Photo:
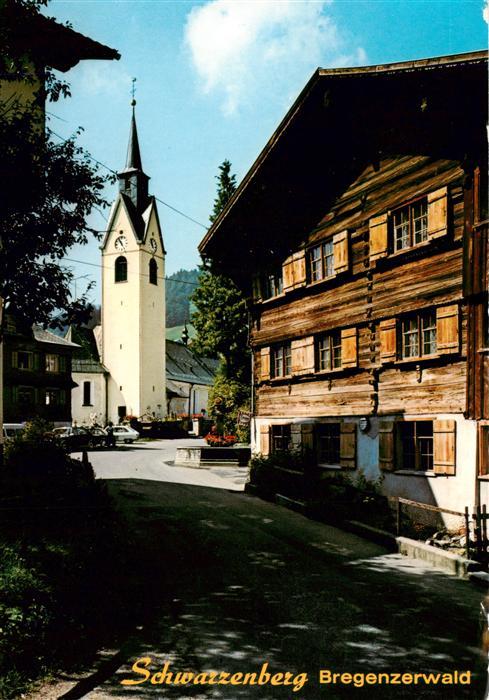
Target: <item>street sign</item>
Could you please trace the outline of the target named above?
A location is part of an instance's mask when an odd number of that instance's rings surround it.
[[[249,412],[243,411],[239,411],[237,417],[237,423],[239,427],[244,427],[244,428],[248,427],[251,421],[251,413]]]

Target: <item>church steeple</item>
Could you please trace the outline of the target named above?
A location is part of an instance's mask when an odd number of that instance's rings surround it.
[[[143,171],[136,124],[135,109],[136,102],[134,98],[131,103],[132,107],[132,115],[127,155],[125,168],[117,174],[119,179],[119,187],[120,191],[130,198],[138,213],[142,213],[148,203],[148,186],[149,178]]]

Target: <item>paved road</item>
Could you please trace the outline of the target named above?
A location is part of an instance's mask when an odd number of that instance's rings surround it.
[[[226,700],[288,698],[426,698],[483,700],[485,684],[484,660],[479,649],[478,612],[481,594],[466,583],[387,552],[378,546],[275,505],[226,489],[152,480],[158,467],[167,476],[166,466],[147,454],[155,443],[150,443],[134,453],[138,459],[126,461],[125,454],[119,451],[117,464],[102,454],[95,464],[98,475],[111,476],[107,483],[125,521],[134,549],[133,567],[127,574],[139,577],[139,597],[146,601],[146,608],[132,634],[116,649],[102,651],[93,670],[81,677],[66,678],[33,697],[45,700],[52,698],[221,698]],[[169,670],[200,672],[213,669],[229,673],[257,673],[266,661],[273,672],[290,672],[300,686],[303,672],[309,679],[298,692],[286,685],[227,686],[121,685],[123,679],[143,678],[130,670],[133,663],[139,657],[151,657],[153,671],[159,671],[169,661]],[[408,685],[355,687],[351,685],[319,685],[319,669],[359,673],[412,673],[472,671],[472,685]],[[138,478],[143,466],[152,476]],[[187,478],[178,471],[172,472],[179,479]]]
[[[242,491],[247,478],[248,468],[230,468],[218,467],[211,469],[198,469],[173,466],[177,447],[197,446],[206,444],[203,439],[194,438],[174,440],[156,440],[145,442],[137,442],[131,445],[119,445],[113,450],[95,450],[89,452],[89,458],[94,468],[97,478],[106,479],[113,479],[136,478],[175,483],[189,484]],[[73,457],[80,458],[82,454],[74,453]]]

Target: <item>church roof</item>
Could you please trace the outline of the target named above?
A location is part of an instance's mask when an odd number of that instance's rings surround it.
[[[172,380],[195,384],[200,384],[210,386],[213,382],[217,367],[218,361],[209,359],[197,357],[190,348],[179,342],[176,342],[166,339],[166,374],[167,380]]]
[[[72,340],[77,344],[78,348],[74,351],[72,361],[72,371],[83,373],[105,373],[108,371],[100,361],[97,345],[93,329],[84,327],[70,326]]]
[[[126,161],[125,170],[138,170],[142,171],[142,164],[135,117],[134,109],[133,109],[128,147]]]

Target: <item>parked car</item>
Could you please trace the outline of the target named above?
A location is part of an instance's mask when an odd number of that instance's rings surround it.
[[[12,439],[16,437],[21,435],[25,427],[25,423],[4,423],[3,426],[3,435],[4,439]]]
[[[135,430],[129,426],[121,425],[119,426],[113,426],[113,434],[116,442],[132,443],[140,437],[140,433]]]
[[[76,451],[84,448],[106,446],[107,434],[103,428],[95,427],[91,428],[83,427],[60,427],[54,429],[51,434],[63,447],[69,451]]]

